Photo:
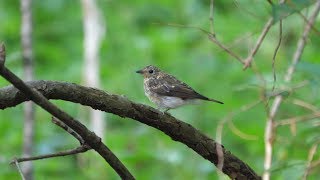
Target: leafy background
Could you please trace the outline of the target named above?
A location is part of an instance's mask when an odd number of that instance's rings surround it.
[[[196,29],[174,27],[158,23],[174,23],[194,26],[209,29],[209,9],[210,1],[191,0],[179,1],[164,0],[157,2],[142,0],[123,1],[107,0],[98,0],[99,6],[102,10],[107,26],[107,34],[100,51],[102,89],[112,93],[123,95],[136,102],[152,105],[144,95],[142,85],[142,78],[134,72],[149,64],[156,65],[185,81],[201,93],[213,98],[223,101],[225,105],[204,102],[197,105],[184,107],[169,112],[176,117],[191,124],[209,136],[215,138],[218,125],[233,112],[238,112],[232,118],[232,122],[239,131],[254,138],[249,139],[239,135],[226,123],[223,130],[222,142],[227,149],[251,166],[259,174],[263,174],[264,150],[264,131],[266,119],[266,112],[263,103],[241,113],[240,108],[259,100],[261,83],[252,69],[242,71],[242,65],[210,41],[205,34]],[[319,107],[319,51],[320,37],[311,31],[302,59],[291,83],[284,83],[282,79],[291,60],[305,23],[300,16],[282,7],[272,7],[265,1],[242,0],[244,1],[215,1],[215,31],[219,40],[226,44],[244,58],[254,44],[268,18],[272,16],[279,19],[282,14],[291,13],[283,22],[283,42],[277,57],[276,65],[277,77],[276,89],[283,87],[291,88],[306,80],[311,82],[288,95],[281,107],[276,119],[281,119],[310,113],[308,110],[292,104],[293,99],[301,99]],[[106,134],[103,140],[138,179],[218,179],[215,167],[182,144],[175,142],[159,131],[134,121],[107,114]],[[36,79],[54,80],[81,83],[83,59],[83,33],[81,5],[79,1],[65,0],[33,0],[33,8],[34,32],[33,36]],[[297,124],[297,133],[293,134],[288,125],[278,128],[273,152],[272,179],[300,179],[304,173],[310,147],[319,140],[319,118]],[[98,156],[93,151],[82,155],[49,159],[34,162],[36,179],[119,179],[112,169]],[[21,156],[22,146],[23,110],[21,104],[16,107],[0,111],[0,179],[20,179],[16,168],[7,164],[12,158]],[[20,2],[16,0],[7,1],[0,0],[0,39],[5,42],[7,49],[7,66],[21,77],[23,71],[22,67],[20,37]],[[38,107],[36,113],[36,134],[35,155],[50,153],[76,147],[78,142],[50,122],[50,115]],[[271,93],[273,78],[271,66],[272,56],[278,40],[278,25],[271,29],[255,58],[257,68],[267,81],[268,93]],[[81,118],[82,106],[68,102],[55,101],[53,102],[75,117]],[[315,179],[320,176],[320,169],[318,168],[310,175],[310,179]],[[1,88],[10,84],[0,78]],[[319,150],[313,159],[320,159]],[[312,7],[302,11],[308,13]],[[320,25],[318,18],[315,28]],[[90,124],[83,119],[84,124]]]

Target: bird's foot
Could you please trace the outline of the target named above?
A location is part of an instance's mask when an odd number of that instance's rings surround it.
[[[171,109],[170,108],[166,108],[163,112],[163,114],[167,114],[169,115],[171,114],[167,112]]]
[[[167,112],[170,110],[170,108],[166,108],[166,110],[165,108],[163,112],[162,109],[163,111],[163,108],[156,108],[161,112],[162,112],[162,116],[163,115],[168,114],[169,115],[171,114]]]

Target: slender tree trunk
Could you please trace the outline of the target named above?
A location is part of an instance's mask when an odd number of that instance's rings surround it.
[[[21,35],[22,51],[24,70],[24,80],[29,81],[33,80],[33,66],[32,43],[32,11],[31,7],[32,3],[32,0],[21,0],[22,25],[21,26]],[[32,156],[32,151],[34,135],[34,107],[32,102],[25,102],[24,109],[24,124],[23,141],[24,139],[23,146],[23,157]],[[24,175],[27,180],[33,179],[33,166],[31,161],[25,162],[22,166],[22,170]]]
[[[92,87],[99,88],[100,84],[100,80],[99,73],[100,75],[99,66],[99,51],[102,40],[105,33],[105,25],[102,18],[101,13],[96,4],[96,0],[82,0],[83,14],[84,36],[84,68],[83,73],[84,85]],[[105,120],[104,122],[103,112],[91,109],[90,114],[91,125],[93,130],[96,134],[102,138],[104,134]]]

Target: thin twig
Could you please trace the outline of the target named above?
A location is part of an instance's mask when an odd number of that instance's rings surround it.
[[[9,163],[13,164],[12,163],[29,161],[33,161],[38,160],[51,158],[56,157],[66,156],[71,155],[82,153],[83,153],[91,149],[88,145],[84,144],[76,148],[68,150],[55,153],[43,155],[35,156],[31,157],[15,158],[14,160]]]
[[[295,9],[295,12],[299,14],[302,18],[307,25],[309,22],[306,16],[302,14],[304,13],[301,12],[301,10],[299,10],[294,7],[289,3],[286,4],[289,6],[291,7],[289,8]],[[320,35],[320,31],[314,27],[313,23],[311,26],[311,27],[314,32],[319,35]],[[281,0],[283,1],[285,0]]]
[[[62,121],[71,128],[83,138],[86,144],[87,144],[100,154],[110,165],[118,174],[121,178],[130,179],[135,179],[128,170],[122,163],[113,153],[108,147],[101,142],[101,139],[92,132],[88,130],[85,126],[65,112],[63,111],[53,104],[38,91],[29,87],[18,77],[8,69],[4,65],[5,57],[1,56],[5,50],[3,49],[4,45],[2,44],[0,48],[0,66],[0,74],[22,92],[30,99],[41,107],[48,112]]]
[[[19,165],[19,161],[18,163],[17,159],[14,159],[13,162],[17,168],[22,180],[25,180],[25,178],[23,173]]]
[[[242,37],[237,38],[227,45],[226,44],[227,49],[230,49],[236,47],[234,46],[239,46],[240,43],[244,43],[242,41],[246,40],[251,37],[252,37],[254,33],[247,33],[247,34],[240,36]],[[218,53],[223,52],[224,50],[222,49],[217,52]]]
[[[312,114],[305,115],[289,118],[277,121],[275,124],[275,126],[279,126],[288,125],[294,122],[295,123],[301,122],[304,121],[311,120],[317,118],[319,118],[320,116],[320,111],[319,111],[317,112],[316,112]]]
[[[304,31],[301,37],[298,42],[297,48],[293,57],[293,60],[289,68],[285,77],[285,81],[289,82],[291,80],[293,73],[295,70],[296,65],[300,60],[300,58],[303,52],[305,46],[307,42],[307,38],[310,32],[312,26],[315,22],[315,21],[320,9],[320,1],[317,1],[316,7],[310,18],[310,19],[305,27]]]
[[[179,24],[175,23],[161,23],[157,22],[159,23],[153,23],[151,24],[160,25],[164,25],[174,27],[182,28],[186,28],[195,29],[200,31],[208,35],[213,35],[213,36],[215,35],[210,32],[202,28],[194,26],[188,25]]]
[[[196,29],[206,34],[211,41],[213,42],[225,51],[230,55],[236,59],[244,65],[245,63],[242,59],[242,58],[237,55],[237,54],[232,51],[231,50],[216,39],[215,34],[213,34],[210,32],[202,28],[197,27],[193,26],[179,24],[169,23],[152,23],[155,24],[165,25],[169,26],[183,28],[187,28]]]
[[[282,20],[280,20],[279,23],[279,38],[278,43],[275,49],[272,60],[272,64],[273,78],[273,83],[272,90],[273,92],[275,88],[276,78],[276,74],[275,65],[276,57],[282,41]]]
[[[56,118],[54,117],[52,117],[52,122],[56,125],[60,127],[66,131],[74,137],[80,142],[81,146],[78,147],[73,149],[68,150],[50,154],[36,156],[30,157],[16,158],[10,163],[19,162],[32,161],[36,160],[45,159],[56,157],[79,154],[79,153],[83,153],[93,148],[86,144],[85,143],[82,137],[75,132],[65,124]]]
[[[247,134],[246,134],[242,132],[238,129],[236,127],[233,123],[232,120],[232,118],[236,115],[249,110],[250,109],[254,108],[256,106],[261,103],[261,100],[248,104],[244,105],[239,108],[239,110],[231,112],[220,121],[217,127],[216,134],[216,141],[220,143],[222,140],[222,133],[225,123],[228,123],[228,126],[233,133],[241,138],[248,140],[254,140],[258,138],[259,137]]]
[[[273,4],[272,0],[267,0],[267,1],[270,5],[274,5]]]
[[[259,139],[258,136],[253,135],[249,134],[247,134],[241,131],[237,128],[233,122],[234,121],[228,121],[228,126],[231,131],[236,135],[243,139],[248,140],[257,140]]]
[[[58,119],[54,117],[52,117],[51,121],[56,125],[60,127],[66,131],[78,140],[82,146],[85,143],[82,137],[70,128],[65,124]]]
[[[268,118],[267,119],[265,133],[265,155],[264,170],[263,179],[265,180],[269,180],[270,178],[270,171],[272,159],[272,148],[274,132],[275,125],[274,124],[274,119],[277,112],[283,99],[283,97],[281,94],[277,96],[276,97],[271,107]],[[305,27],[302,35],[299,40],[297,44],[297,48],[293,56],[291,65],[289,66],[286,74],[284,78],[285,82],[290,82],[294,73],[296,65],[300,60],[301,55],[302,55],[306,42],[308,36],[311,28],[311,25],[314,24],[316,18],[319,12],[320,8],[320,1],[317,1],[316,6],[316,7],[310,18],[309,22]]]
[[[12,161],[10,162],[12,163],[15,161],[19,162],[30,161],[38,160],[42,159],[46,159],[55,157],[59,157],[63,156],[79,154],[79,153],[83,153],[93,148],[86,144],[85,143],[82,137],[79,135],[65,124],[56,118],[55,117],[51,117],[53,118],[51,119],[54,124],[60,127],[66,131],[74,137],[80,142],[81,146],[78,147],[73,149],[68,150],[55,153],[37,156],[30,157],[16,158]]]
[[[251,68],[257,77],[261,82],[262,84],[261,88],[262,90],[261,94],[265,94],[267,83],[267,82],[263,75],[260,71],[259,69],[253,61],[252,66],[252,68]],[[264,98],[263,99],[264,101]]]
[[[217,155],[218,162],[217,163],[217,169],[222,170],[224,163],[224,156],[221,144],[222,142],[222,134],[225,122],[226,123],[230,119],[228,115],[226,118],[225,118],[221,121],[219,123],[216,130],[216,141],[217,141],[219,145],[218,144],[215,148]],[[221,174],[218,170],[217,173],[218,177],[222,176],[221,175]]]
[[[318,143],[314,143],[316,144],[313,144],[309,151],[307,164],[306,167],[304,174],[302,178],[304,180],[306,180],[308,175],[309,175],[311,169],[312,161],[314,157],[314,156],[316,153],[316,151],[318,147]]]
[[[209,17],[210,25],[210,31],[212,34],[216,34],[214,32],[214,0],[210,0],[210,13]]]
[[[310,167],[310,171],[318,166],[320,166],[320,159],[317,160],[311,163]]]
[[[286,94],[286,92],[291,94],[292,92],[296,91],[296,90],[301,88],[304,87],[310,83],[310,82],[306,80],[304,81],[303,81],[291,87],[284,87],[280,90],[275,91],[271,93],[269,93],[267,97],[276,97],[281,95],[282,96],[285,92]]]
[[[244,70],[248,68],[248,66],[249,68],[254,57],[258,51],[263,41],[273,24],[274,20],[271,16],[267,22],[264,27],[261,34],[260,35],[257,41],[255,46],[251,51],[247,58],[246,57],[245,63],[243,68]]]
[[[309,103],[299,99],[293,99],[292,103],[296,105],[300,106],[313,112],[315,112],[319,111],[318,107],[315,106]]]
[[[260,92],[259,90],[260,98],[260,99],[264,106],[265,112],[268,113],[269,109],[269,102],[270,98],[271,97],[267,96],[267,82],[263,75],[262,74],[259,70],[259,68],[257,67],[255,62],[253,62],[252,65],[251,70],[253,70],[253,71],[257,77],[257,79],[260,79],[262,85],[260,87]]]
[[[270,171],[272,160],[272,149],[274,137],[275,136],[274,134],[273,119],[269,119],[271,120],[267,120],[265,131],[265,140],[264,138],[265,144],[265,153],[264,168],[265,170],[263,176],[263,180],[269,180],[270,178]]]
[[[56,153],[49,154],[36,156],[31,157],[15,158],[11,161],[11,165],[13,163],[17,163],[21,162],[38,160],[42,159],[46,159],[55,157],[59,157],[63,156],[79,154],[79,153],[83,153],[91,149],[92,148],[88,145],[83,143],[85,143],[81,136],[79,135],[66,125],[62,122],[57,119],[58,118],[52,117],[52,122],[66,131],[73,136],[80,142],[81,146],[78,147],[73,149],[60,152]]]
[[[316,28],[315,27],[312,23],[311,26],[311,27],[314,32],[318,35],[320,35],[320,31]],[[298,13],[302,18],[305,22],[306,23],[308,24],[309,22],[307,18],[299,11]]]
[[[218,171],[217,170],[218,176],[220,175],[224,165],[224,157],[225,159],[222,146],[220,143],[216,146],[217,156],[218,154],[218,160],[217,167],[220,171]]]
[[[217,40],[214,36],[210,35],[208,35],[209,39],[221,48],[230,55],[236,59],[244,65],[245,63],[246,62],[242,60],[242,58],[232,51],[227,47],[225,46]]]
[[[256,14],[250,11],[245,7],[240,6],[240,4],[235,0],[233,2],[236,7],[242,12],[244,12],[251,16],[252,17],[257,18],[255,19],[262,20],[263,22],[264,18],[260,17]]]

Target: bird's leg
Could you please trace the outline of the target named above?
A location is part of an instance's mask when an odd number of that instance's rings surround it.
[[[167,113],[168,115],[169,113],[167,112],[171,109],[169,108],[158,107],[157,110],[160,110],[158,111],[162,112],[163,115]]]
[[[169,108],[167,108],[162,112],[164,113],[168,113],[169,115],[168,111],[171,109]]]

